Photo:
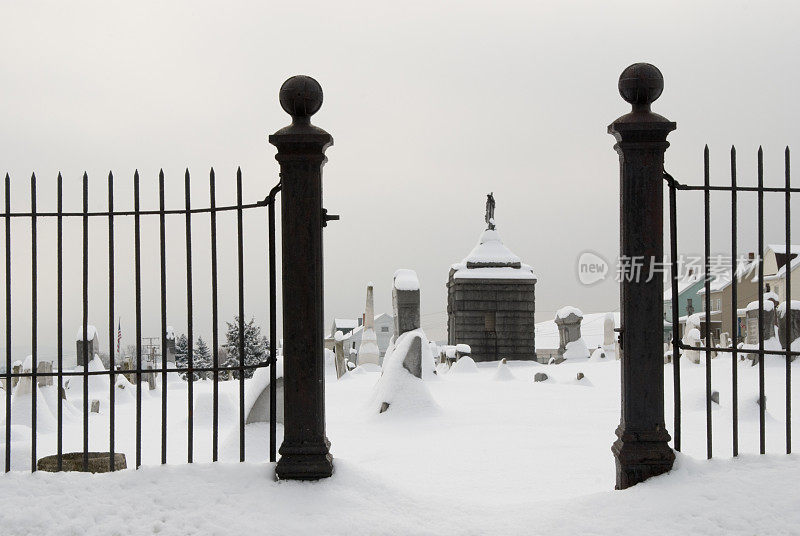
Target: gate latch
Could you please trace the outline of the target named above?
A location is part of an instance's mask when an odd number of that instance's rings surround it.
[[[323,208],[322,211],[322,226],[326,228],[328,220],[329,221],[336,221],[340,220],[340,216],[338,215],[333,214],[329,215],[327,209]]]

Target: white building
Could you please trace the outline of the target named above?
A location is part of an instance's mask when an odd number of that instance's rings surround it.
[[[362,333],[364,328],[363,323],[360,319],[356,320],[344,319],[335,319],[330,336],[332,339],[339,325],[338,330],[343,332],[344,336],[344,343],[345,355],[353,349],[356,353],[360,346]],[[384,356],[394,333],[394,317],[386,313],[382,313],[374,316],[374,326],[380,358]],[[345,331],[342,327],[352,325],[357,326],[354,328],[350,328]]]

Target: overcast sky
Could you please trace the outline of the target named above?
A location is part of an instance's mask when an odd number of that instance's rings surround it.
[[[280,83],[293,74],[310,74],[322,84],[326,101],[313,121],[335,137],[324,172],[325,207],[343,217],[325,230],[326,330],[334,316],[355,318],[363,311],[365,283],[375,282],[376,312],[389,311],[391,278],[395,268],[415,268],[421,281],[423,323],[432,338],[444,338],[448,265],[465,257],[482,232],[485,194],[495,192],[497,227],[507,246],[538,272],[536,321],[550,319],[557,308],[569,304],[589,312],[618,310],[618,290],[614,280],[584,288],[575,277],[577,256],[588,248],[612,260],[618,253],[618,160],[606,125],[629,110],[616,91],[619,73],[632,62],[647,61],[659,66],[666,80],[664,93],[653,109],[677,123],[665,167],[681,182],[702,182],[702,147],[707,142],[712,150],[712,182],[728,182],[729,145],[739,148],[740,182],[755,182],[755,149],[763,144],[768,184],[783,181],[783,146],[799,146],[798,2],[637,2],[219,2],[3,2],[0,11],[0,168],[12,175],[12,207],[29,209],[31,171],[37,172],[40,210],[55,209],[55,174],[64,173],[66,209],[81,210],[81,172],[89,172],[91,208],[104,210],[108,170],[115,172],[118,209],[132,207],[132,171],[140,169],[143,208],[157,207],[157,170],[166,171],[168,207],[183,205],[183,169],[191,169],[194,203],[208,204],[208,169],[216,167],[219,204],[235,202],[235,168],[243,167],[245,201],[262,200],[277,180],[277,164],[266,136],[289,122],[277,99]],[[30,349],[30,224],[19,219],[12,228],[14,351]],[[267,308],[264,212],[246,217],[246,311],[267,329]],[[39,228],[39,338],[42,353],[55,349],[55,225],[44,221]],[[184,229],[180,216],[168,221],[168,316],[178,332],[186,331]],[[108,346],[106,221],[92,221],[90,321],[100,329],[102,345]],[[210,338],[210,287],[207,218],[193,220],[195,332]],[[70,352],[80,319],[80,221],[66,224],[64,336]],[[131,219],[117,223],[117,306],[126,345],[134,342]],[[159,336],[157,221],[143,224],[144,335]],[[237,310],[235,221],[220,216],[220,317],[229,320]],[[681,252],[702,253],[701,196],[682,192],[679,211]],[[714,195],[712,251],[729,251],[729,197]],[[755,204],[741,202],[741,250],[755,249]],[[783,241],[782,199],[767,205],[766,243]]]

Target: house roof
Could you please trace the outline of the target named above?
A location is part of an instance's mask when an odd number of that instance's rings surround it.
[[[758,266],[758,259],[747,259],[738,264],[735,277],[739,281],[751,276],[754,270],[756,270]],[[731,272],[728,271],[716,276],[710,283],[710,290],[712,293],[721,291],[728,287],[732,283]],[[705,294],[705,287],[698,290],[697,294]]]
[[[334,318],[334,325],[336,328],[353,329],[357,327],[358,323],[357,319]]]
[[[692,273],[692,274],[685,276],[678,281],[678,296],[682,294],[695,284],[704,280],[702,273]],[[670,302],[672,298],[672,294],[671,279],[664,292],[664,301]]]
[[[784,264],[775,274],[769,275],[764,275],[764,280],[767,281],[782,279],[786,277],[786,268],[787,264]],[[791,272],[794,272],[797,267],[800,266],[800,256],[799,256],[792,259],[788,264],[790,267]],[[758,282],[757,274],[753,279],[753,282]]]
[[[778,254],[786,254],[787,250],[786,244],[768,244],[767,248]],[[793,244],[789,246],[789,253],[792,254],[800,255],[800,245]]]

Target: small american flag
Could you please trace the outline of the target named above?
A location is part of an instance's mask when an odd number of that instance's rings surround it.
[[[118,356],[120,352],[120,346],[122,334],[121,329],[121,318],[118,322],[118,331],[116,352],[117,352]]]

